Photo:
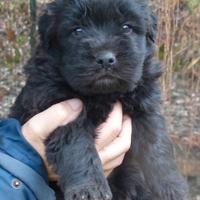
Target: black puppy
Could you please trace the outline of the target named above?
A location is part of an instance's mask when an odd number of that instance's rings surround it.
[[[71,98],[80,98],[84,104],[84,110],[77,120],[66,126],[59,128],[46,141],[46,152],[49,163],[53,165],[56,172],[60,177],[59,185],[63,192],[65,200],[111,200],[185,200],[186,186],[182,177],[177,173],[172,150],[172,146],[166,134],[164,120],[160,112],[160,91],[158,78],[162,75],[161,65],[152,58],[154,53],[156,33],[156,20],[151,11],[146,0],[57,0],[47,5],[47,8],[39,23],[40,43],[35,54],[26,67],[27,82],[12,109],[10,116],[19,119],[22,124],[34,115],[44,110],[53,104]],[[119,100],[123,106],[123,112],[129,115],[133,120],[133,140],[131,148],[122,165],[113,172],[107,180],[104,175],[99,158],[94,146],[95,132],[96,127],[105,120],[112,109],[113,104]]]

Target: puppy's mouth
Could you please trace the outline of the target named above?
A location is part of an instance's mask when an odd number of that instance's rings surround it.
[[[94,82],[95,83],[102,82],[103,84],[103,82],[107,83],[111,83],[115,80],[117,79],[113,76],[109,75],[101,75],[103,76],[98,76]]]
[[[101,72],[95,75],[94,78],[93,83],[91,84],[103,86],[103,85],[107,86],[105,85],[109,86],[113,84],[117,81],[117,77],[112,74],[111,72],[107,72],[103,71],[104,72]]]
[[[95,93],[100,93],[105,94],[115,92],[119,89],[120,81],[117,77],[112,74],[99,74],[95,76],[93,81],[92,82],[90,86],[91,87],[91,91],[93,91]]]

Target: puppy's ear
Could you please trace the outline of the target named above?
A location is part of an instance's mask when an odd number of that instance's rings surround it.
[[[152,44],[153,42],[153,45],[156,41],[157,33],[157,19],[154,13],[152,11],[150,14],[148,25],[147,38],[148,42]]]
[[[39,29],[40,39],[43,47],[46,49],[50,48],[52,44],[52,42],[56,40],[56,15],[58,11],[58,6],[57,1],[54,1],[54,2],[47,4],[43,10],[43,15],[40,17],[39,22]]]

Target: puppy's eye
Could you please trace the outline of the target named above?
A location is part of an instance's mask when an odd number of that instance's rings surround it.
[[[83,28],[79,27],[77,29],[76,27],[73,31],[74,34],[78,36],[79,35],[80,35],[84,32]]]
[[[133,29],[131,25],[125,24],[122,26],[122,30],[124,34],[125,32],[127,34],[132,33]]]

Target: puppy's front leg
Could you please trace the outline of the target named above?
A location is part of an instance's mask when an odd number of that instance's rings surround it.
[[[148,113],[139,117],[135,121],[133,127],[137,136],[137,140],[135,144],[135,157],[138,162],[147,184],[150,189],[153,200],[186,200],[187,190],[187,186],[183,178],[177,170],[173,153],[173,148],[171,143],[167,135],[165,126],[164,119],[159,110],[158,107],[154,112]]]
[[[94,133],[95,129],[93,125],[88,122],[82,122],[80,119],[64,127],[61,127],[56,130],[46,142],[46,148],[47,158],[50,164],[54,166],[55,172],[61,177],[59,184],[64,194],[66,200],[108,200],[112,199],[112,195],[106,179],[104,176],[103,170],[101,166],[101,162],[96,151],[94,144]]]

